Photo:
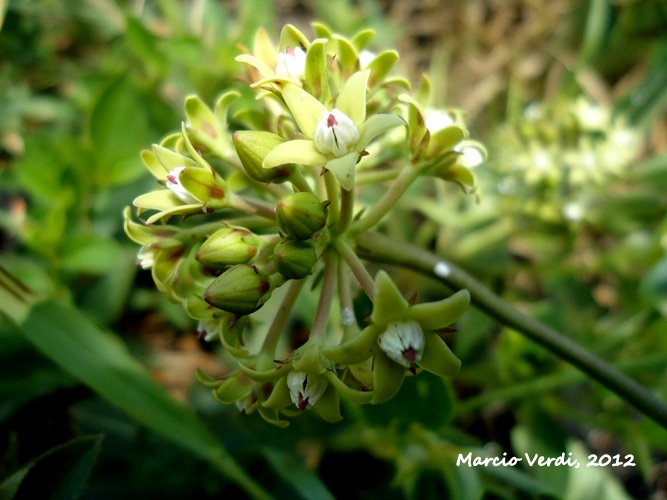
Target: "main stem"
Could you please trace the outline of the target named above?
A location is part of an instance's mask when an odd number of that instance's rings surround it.
[[[362,257],[372,261],[398,265],[408,268],[435,279],[454,289],[468,289],[475,304],[486,313],[545,347],[563,359],[569,362],[625,400],[654,421],[667,428],[667,403],[659,399],[641,385],[558,331],[523,314],[495,294],[479,281],[458,267],[429,252],[405,242],[397,241],[378,233],[367,232],[356,236],[357,253]]]

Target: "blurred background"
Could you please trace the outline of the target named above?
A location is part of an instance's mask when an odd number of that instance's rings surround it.
[[[667,498],[667,432],[538,345],[472,308],[459,323],[453,349],[463,361],[462,373],[447,383],[424,374],[409,380],[394,401],[378,407],[344,407],[345,421],[333,426],[304,413],[286,429],[273,428],[257,417],[217,403],[194,376],[196,368],[217,376],[225,375],[224,355],[198,340],[193,321],[156,291],[149,272],[136,267],[137,247],[123,233],[122,209],[155,183],[140,161],[138,153],[180,126],[185,96],[197,93],[207,104],[236,83],[244,68],[233,60],[242,45],[250,48],[256,28],[264,27],[275,42],[284,23],[292,23],[310,35],[310,22],[318,20],[347,37],[368,26],[376,31],[372,49],[396,48],[401,56],[398,68],[417,85],[421,72],[429,73],[435,90],[432,106],[461,109],[473,137],[488,146],[488,160],[476,168],[478,195],[462,196],[455,188],[437,187],[430,198],[408,199],[408,219],[391,230],[458,263],[520,309],[562,331],[667,399],[667,4],[663,0],[311,1],[115,0],[3,0],[0,5],[0,263],[22,283],[39,294],[67,302],[101,332],[119,341],[172,397],[195,410],[196,417],[252,478],[278,498]],[[118,408],[99,385],[72,375],[66,356],[52,355],[44,342],[20,334],[10,320],[0,315],[0,480],[7,481],[49,449],[66,470],[29,467],[15,498],[30,498],[30,484],[79,476],[80,498],[215,498],[248,494],[209,460],[185,448],[167,432]],[[585,465],[588,454],[634,456],[635,467],[483,468],[456,467],[459,452],[503,456],[574,454]],[[424,281],[425,299],[443,294],[434,284]],[[78,451],[61,446],[78,439]]]

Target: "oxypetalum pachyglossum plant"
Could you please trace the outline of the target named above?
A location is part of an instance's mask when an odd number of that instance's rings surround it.
[[[407,79],[391,73],[399,55],[391,50],[375,54],[364,49],[374,33],[368,29],[347,40],[320,24],[312,25],[317,38],[311,41],[292,25],[285,25],[276,48],[262,29],[256,35],[253,49],[236,57],[245,66],[247,85],[256,92],[257,101],[244,100],[236,90],[226,90],[211,109],[194,95],[185,100],[186,124],[140,156],[161,187],[134,199],[139,222],[133,220],[130,208],[125,209],[125,231],[140,246],[139,263],[151,272],[157,288],[175,302],[180,302],[207,340],[219,339],[235,363],[231,375],[219,381],[199,373],[219,401],[237,405],[243,412],[259,412],[269,423],[288,425],[284,418],[312,408],[328,422],[340,421],[339,397],[361,404],[386,402],[396,394],[406,375],[417,375],[422,368],[441,376],[454,376],[461,364],[439,335],[462,315],[470,300],[466,290],[436,302],[414,303],[405,299],[388,273],[381,270],[373,277],[355,251],[355,237],[371,229],[380,230],[401,208],[398,201],[407,190],[429,185],[414,182],[424,176],[458,183],[466,190],[475,184],[469,168],[484,159],[484,147],[468,139],[459,111],[430,108],[430,83],[425,76],[414,93]],[[302,294],[316,294],[311,318],[301,318],[309,327],[308,339],[295,349],[290,318]],[[364,293],[373,305],[369,317],[355,317],[354,299]],[[272,307],[271,318],[255,321],[257,310]]]

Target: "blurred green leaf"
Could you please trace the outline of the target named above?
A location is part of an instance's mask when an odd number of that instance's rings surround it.
[[[0,499],[4,500],[21,499],[30,500],[34,499],[55,500],[73,500],[79,497],[98,454],[102,436],[90,436],[76,439],[46,452],[13,474],[0,485]]]
[[[4,22],[9,2],[9,0],[0,0],[0,30],[2,29]]]
[[[77,302],[90,318],[94,320],[99,324],[109,324],[115,321],[122,313],[132,289],[137,270],[136,261],[136,248],[126,246],[119,249],[114,265],[110,269],[88,286],[81,290],[77,298]],[[176,307],[172,309],[179,311]]]
[[[0,423],[4,422],[13,415],[24,405],[34,399],[41,397],[61,388],[74,386],[76,382],[72,377],[56,367],[35,352],[24,338],[15,332],[0,329],[0,344],[3,348],[0,352]]]
[[[100,163],[100,168],[106,168],[116,162],[130,158],[136,158],[138,153],[149,140],[147,117],[145,110],[145,98],[132,83],[128,76],[123,75],[111,83],[102,93],[96,103],[91,114],[90,131],[93,146]]]
[[[154,75],[164,75],[168,69],[168,60],[158,47],[156,37],[152,34],[143,26],[139,20],[133,17],[126,17],[126,26],[125,39],[130,50],[142,64],[145,69]]]
[[[61,254],[61,265],[63,269],[71,271],[84,272],[96,274],[113,271],[118,268],[120,262],[127,262],[123,257],[123,247],[115,240],[107,237],[89,234],[82,234],[66,240],[63,246]]]
[[[335,498],[329,491],[314,471],[307,469],[302,462],[301,458],[292,455],[284,451],[275,448],[263,447],[262,453],[282,479],[292,486],[304,499],[311,499],[326,500]]]
[[[99,329],[74,308],[54,302],[46,301],[33,306],[28,317],[21,326],[22,332],[38,349],[68,372],[85,383],[111,402],[151,429],[173,440],[199,456],[208,460],[229,479],[237,483],[255,498],[268,498],[267,493],[246,474],[199,419],[169,396],[163,388],[153,381],[145,370],[128,352],[118,338]]]
[[[667,316],[667,257],[663,257],[643,279],[641,282],[641,290],[655,308],[660,311],[663,315]]]

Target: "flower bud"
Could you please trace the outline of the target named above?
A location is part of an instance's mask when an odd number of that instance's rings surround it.
[[[207,207],[214,210],[227,207],[229,203],[228,189],[226,183],[213,168],[187,167],[180,172],[179,178],[180,183],[185,190],[196,199]]]
[[[279,272],[287,279],[301,279],[311,274],[313,268],[317,260],[316,252],[312,244],[306,241],[292,240],[287,240],[277,243],[274,249],[274,257],[276,266]]]
[[[222,228],[215,232],[205,241],[196,254],[196,259],[202,264],[208,267],[221,270],[231,265],[240,264],[246,264],[252,261],[261,246],[261,242],[260,238],[246,228],[230,226]]]
[[[285,165],[279,167],[268,169],[262,166],[264,159],[273,148],[285,141],[279,136],[272,133],[260,131],[238,131],[233,134],[233,141],[236,151],[243,166],[249,176],[253,179],[259,182],[269,182],[280,183],[285,181],[289,178],[290,172],[290,167]]]
[[[204,295],[206,302],[213,306],[236,315],[245,315],[250,314],[261,308],[266,301],[270,298],[272,290],[268,275],[255,267],[245,264],[238,264],[229,268],[214,280],[207,289]]]
[[[278,204],[276,210],[276,217],[279,228],[285,234],[292,238],[299,240],[306,240],[312,237],[314,233],[321,230],[326,224],[328,211],[325,204],[323,204],[315,194],[307,192],[297,192],[283,197]]]

